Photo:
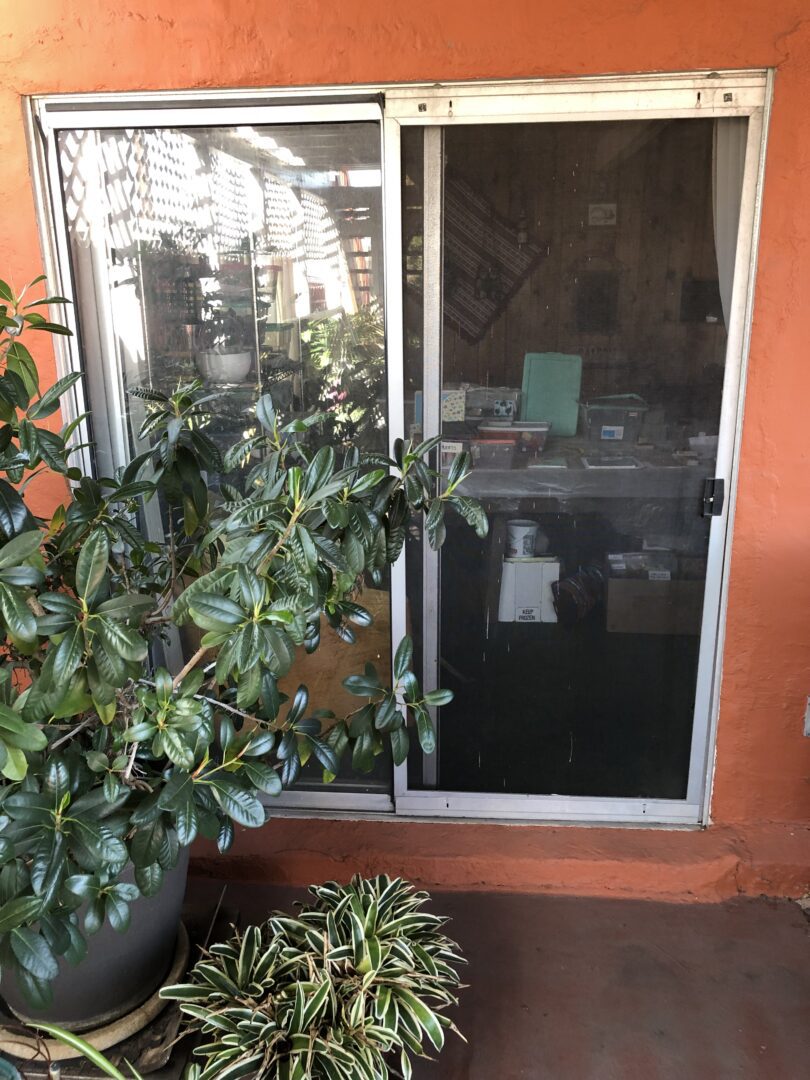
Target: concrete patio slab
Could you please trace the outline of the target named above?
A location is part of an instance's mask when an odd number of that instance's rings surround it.
[[[715,904],[681,904],[568,897],[434,891],[432,910],[452,916],[448,933],[460,942],[469,961],[466,988],[455,1020],[469,1041],[452,1038],[438,1061],[417,1063],[415,1080],[752,1080],[805,1080],[810,1074],[810,927],[799,906],[789,901],[742,899]],[[289,907],[302,891],[241,884],[229,884],[224,906],[245,921],[261,920],[271,908]],[[220,894],[222,883],[194,878],[188,891],[196,909]]]
[[[457,1023],[470,1042],[451,1041],[441,1061],[415,1069],[415,1077],[460,1080],[551,1078],[558,1080],[724,1080],[734,1078],[797,1080],[810,1076],[810,954],[807,922],[797,904],[746,899],[713,905],[472,894],[436,894],[435,909],[453,915],[452,931],[469,957],[469,987],[462,1000]]]

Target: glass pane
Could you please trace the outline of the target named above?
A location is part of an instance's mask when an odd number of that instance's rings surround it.
[[[440,147],[443,193],[439,230],[442,260],[440,373],[433,357],[423,355],[425,394],[441,392],[442,459],[467,449],[474,465],[463,491],[485,504],[491,533],[483,542],[457,519],[423,589],[439,591],[439,679],[456,697],[440,714],[435,780],[418,762],[410,767],[410,784],[455,791],[681,799],[686,796],[710,520],[701,516],[703,481],[714,474],[747,121],[706,119],[447,127]],[[432,164],[414,135],[403,143],[405,201]],[[410,304],[430,306],[431,294],[405,268]],[[424,213],[406,260],[431,234]]]
[[[60,132],[59,155],[83,350],[87,365],[95,451],[101,476],[143,448],[138,432],[145,415],[143,403],[128,391],[149,386],[167,393],[196,378],[214,395],[206,431],[222,449],[256,428],[255,401],[268,391],[284,421],[321,412],[325,417],[312,431],[312,441],[351,442],[367,450],[387,449],[387,414],[384,333],[380,124],[371,122]],[[284,680],[288,692],[306,678],[314,705],[340,710],[357,704],[342,690],[341,679],[371,659],[384,669],[390,654],[389,591],[366,590],[363,601],[377,616],[375,625],[350,649],[325,630],[323,647]],[[372,777],[339,778],[331,789],[389,790],[391,764],[382,756]],[[210,476],[209,488],[218,493],[221,476]],[[309,767],[307,781],[318,783],[318,770]],[[147,523],[160,539],[159,522]]]

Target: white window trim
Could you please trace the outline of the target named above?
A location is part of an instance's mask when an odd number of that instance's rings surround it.
[[[389,428],[392,439],[404,433],[400,197],[400,132],[402,126],[728,116],[750,117],[716,474],[728,479],[725,515],[712,521],[688,791],[685,800],[624,799],[482,794],[408,789],[407,764],[394,769],[393,801],[383,794],[290,791],[271,804],[281,810],[344,811],[412,817],[625,824],[690,825],[708,824],[728,589],[730,543],[735,509],[745,383],[750,336],[768,125],[773,89],[773,71],[758,70],[437,84],[381,85],[81,95],[46,95],[27,99],[25,117],[47,276],[61,294],[71,297],[68,243],[60,202],[50,197],[59,174],[54,134],[61,128],[78,128],[275,123],[320,120],[379,119],[382,106],[386,313],[389,383]],[[392,569],[392,643],[405,633],[405,571],[402,557]],[[56,341],[59,375],[81,369],[76,338]],[[78,386],[64,409],[69,420],[87,408]],[[69,306],[65,321],[75,331],[75,318]]]

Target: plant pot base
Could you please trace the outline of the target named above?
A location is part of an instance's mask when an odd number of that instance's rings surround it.
[[[173,961],[161,987],[139,1007],[112,1022],[82,1034],[82,1038],[98,1050],[104,1051],[133,1036],[154,1020],[169,1002],[160,998],[159,991],[163,986],[171,985],[181,980],[187,969],[190,952],[190,942],[185,926],[181,923],[179,928]],[[20,1035],[10,1028],[0,1027],[0,1052],[24,1061],[43,1059],[33,1041],[23,1042]],[[73,1059],[81,1056],[79,1052],[55,1040],[43,1040],[44,1047],[52,1060],[56,1061]],[[27,1020],[21,1017],[27,1023],[36,1024],[36,1020]]]

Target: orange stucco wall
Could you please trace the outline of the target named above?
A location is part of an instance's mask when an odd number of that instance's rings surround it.
[[[726,642],[713,816],[718,825],[705,834],[384,822],[327,824],[276,822],[267,830],[240,838],[231,872],[302,880],[386,863],[427,883],[526,888],[551,887],[710,896],[737,890],[800,892],[810,879],[807,822],[810,817],[810,740],[802,736],[802,719],[810,682],[810,261],[810,10],[808,0],[474,0],[158,0],[46,0],[25,4],[4,0],[0,22],[0,275],[21,283],[39,272],[41,263],[21,117],[20,96],[33,93],[515,77],[775,66],[778,72],[769,153]],[[45,349],[40,356],[45,381],[52,376],[52,357]],[[43,509],[62,491],[40,486]],[[205,861],[201,869],[223,871],[223,864]]]

